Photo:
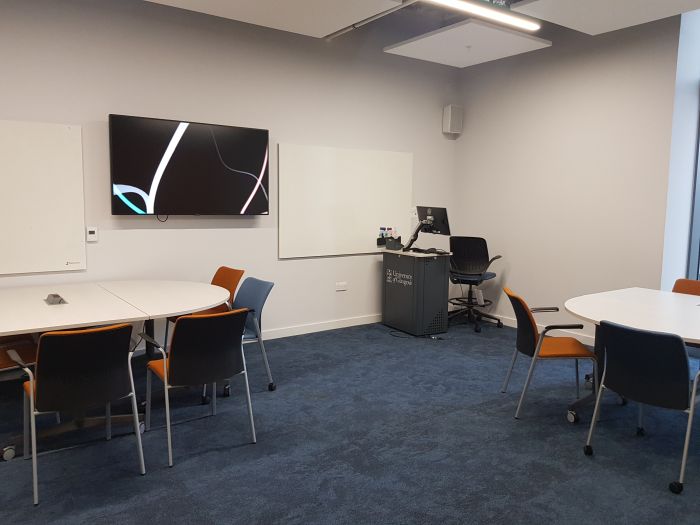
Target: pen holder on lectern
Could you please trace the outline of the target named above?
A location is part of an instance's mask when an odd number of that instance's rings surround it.
[[[401,237],[396,238],[390,237],[386,239],[386,243],[385,241],[386,249],[389,250],[400,250],[403,248],[403,244],[401,242]]]

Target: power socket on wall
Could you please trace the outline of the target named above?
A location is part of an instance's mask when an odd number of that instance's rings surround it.
[[[335,288],[336,292],[347,291],[348,289],[348,283],[344,281],[340,281],[335,283]]]

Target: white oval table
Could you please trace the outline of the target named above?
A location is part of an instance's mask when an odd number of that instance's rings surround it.
[[[566,311],[583,320],[596,324],[596,334],[594,348],[599,363],[604,362],[604,352],[598,336],[598,329],[601,321],[609,321],[639,329],[676,334],[688,343],[700,343],[700,297],[691,295],[643,288],[628,288],[580,296],[569,299],[564,304]],[[595,392],[570,404],[569,410],[575,412],[579,407],[595,402]],[[597,373],[602,374],[602,366]]]
[[[689,343],[700,343],[700,297],[691,295],[643,288],[629,288],[581,296],[570,299],[565,302],[565,309],[574,316],[597,325],[604,320],[640,329],[676,334]]]
[[[145,280],[130,280],[72,284],[60,284],[0,289],[0,336],[42,332],[128,322],[144,322],[144,331],[154,338],[154,320],[196,312],[220,305],[229,300],[229,290],[206,283],[179,281]],[[57,434],[77,428],[76,423],[67,423],[43,433],[41,435]],[[92,426],[104,423],[104,418],[87,418],[80,421],[80,426]],[[49,305],[44,299],[50,294],[58,294],[65,302]],[[132,416],[112,415],[111,421],[124,420],[129,423]],[[154,347],[148,343],[145,347],[150,358],[155,356]],[[11,451],[10,458],[14,457],[15,445],[9,445],[2,452]],[[21,438],[16,438],[16,443],[22,443]]]
[[[70,284],[62,284],[0,289],[0,336],[40,332],[126,322],[151,321],[155,319],[191,313],[220,305],[229,300],[229,290],[206,283],[179,281],[140,280]],[[44,299],[51,293],[57,293],[66,301],[62,304],[48,305]]]

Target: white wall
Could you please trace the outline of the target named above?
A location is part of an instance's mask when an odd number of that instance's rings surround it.
[[[224,264],[246,269],[246,274],[277,282],[264,316],[268,337],[377,320],[380,309],[379,256],[363,256],[285,261],[277,261],[277,148],[271,148],[271,216],[258,218],[200,218],[172,217],[163,225],[154,218],[110,216],[107,114],[116,113],[198,121],[271,129],[271,141],[414,152],[414,198],[421,203],[453,208],[452,192],[456,144],[441,135],[441,106],[455,101],[457,73],[451,69],[381,54],[381,46],[352,46],[346,41],[326,42],[132,0],[11,0],[0,3],[0,119],[69,123],[83,125],[86,224],[100,227],[100,243],[88,247],[88,271],[72,275],[58,274],[0,277],[0,287],[50,282],[132,278],[209,280],[217,266]],[[350,291],[335,293],[334,283],[347,280]]]
[[[486,290],[486,295],[499,300],[494,311],[512,320],[512,308],[499,288],[508,284],[534,306],[562,306],[566,298],[605,290],[635,286],[658,288],[660,284],[679,22],[678,17],[593,38],[568,32],[552,36],[552,48],[465,70],[462,82],[466,129],[458,143],[458,198],[465,204],[456,210],[453,233],[486,237],[491,251],[504,257],[494,265],[499,278]],[[542,322],[574,320],[567,313],[541,316]]]
[[[689,248],[689,242],[698,140],[698,116],[700,112],[700,10],[682,15],[681,23],[677,66],[671,152],[666,218],[662,280],[662,288],[668,290],[672,289],[675,279],[686,276]]]

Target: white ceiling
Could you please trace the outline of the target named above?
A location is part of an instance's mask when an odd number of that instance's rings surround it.
[[[551,46],[551,42],[526,34],[474,19],[469,20],[446,27],[404,42],[387,47],[383,50],[389,53],[447,65],[462,68],[519,54]]]
[[[145,0],[151,2],[203,13],[276,29],[320,38],[395,6],[402,0]]]
[[[510,9],[524,14],[592,35],[596,35],[665,18],[693,10],[700,9],[700,0],[523,0],[512,5]]]

